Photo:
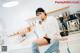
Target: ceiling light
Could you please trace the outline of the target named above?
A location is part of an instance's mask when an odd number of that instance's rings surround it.
[[[7,2],[2,5],[2,7],[13,7],[18,5],[20,3],[17,1],[9,1],[11,2]]]

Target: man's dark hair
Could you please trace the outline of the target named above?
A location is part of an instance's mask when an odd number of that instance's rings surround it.
[[[36,11],[36,16],[38,12],[44,12],[46,14],[44,9],[42,8],[38,8]]]

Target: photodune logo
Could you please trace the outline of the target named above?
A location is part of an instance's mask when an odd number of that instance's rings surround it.
[[[60,4],[80,4],[80,0],[74,1],[76,0],[70,1],[72,0],[49,0],[52,2]]]
[[[55,3],[64,4],[80,4],[80,1],[66,1],[62,0],[64,1],[55,1]]]

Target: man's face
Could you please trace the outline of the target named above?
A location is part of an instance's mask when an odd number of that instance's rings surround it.
[[[45,17],[46,16],[44,12],[39,12],[35,15],[37,16],[41,19],[44,19]]]

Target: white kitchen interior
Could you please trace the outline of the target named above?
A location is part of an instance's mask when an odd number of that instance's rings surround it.
[[[80,4],[54,4],[56,3],[52,0],[0,0],[0,53],[32,53],[31,41],[33,38],[37,38],[33,33],[29,33],[29,36],[28,34],[26,40],[22,43],[18,42],[23,38],[17,36],[13,36],[9,37],[10,35],[11,34],[17,31],[20,31],[25,28],[28,24],[28,20],[32,20],[36,17],[35,12],[36,9],[40,7],[44,8],[45,10],[48,14],[48,15],[53,16],[56,18],[56,16],[62,15],[60,14],[66,12],[64,11],[69,11],[70,13],[71,14],[76,13],[78,10],[80,14]],[[68,40],[63,40],[65,41],[61,40],[60,39],[59,43],[60,41],[59,46],[60,53],[68,53],[67,48],[68,46],[70,50],[70,53],[80,53],[80,31],[76,31],[78,32],[70,33],[69,34],[69,35],[62,38],[68,38]],[[40,53],[44,53],[44,51],[50,46],[41,46],[43,47],[39,47],[40,51]],[[7,46],[7,52],[1,52],[1,46]],[[10,4],[4,5],[8,2],[10,2],[13,1],[12,4],[8,5]],[[1,39],[5,39],[4,41]],[[67,43],[68,41],[68,45],[67,47]],[[5,42],[5,44],[2,43]],[[2,44],[4,45],[1,45]]]

